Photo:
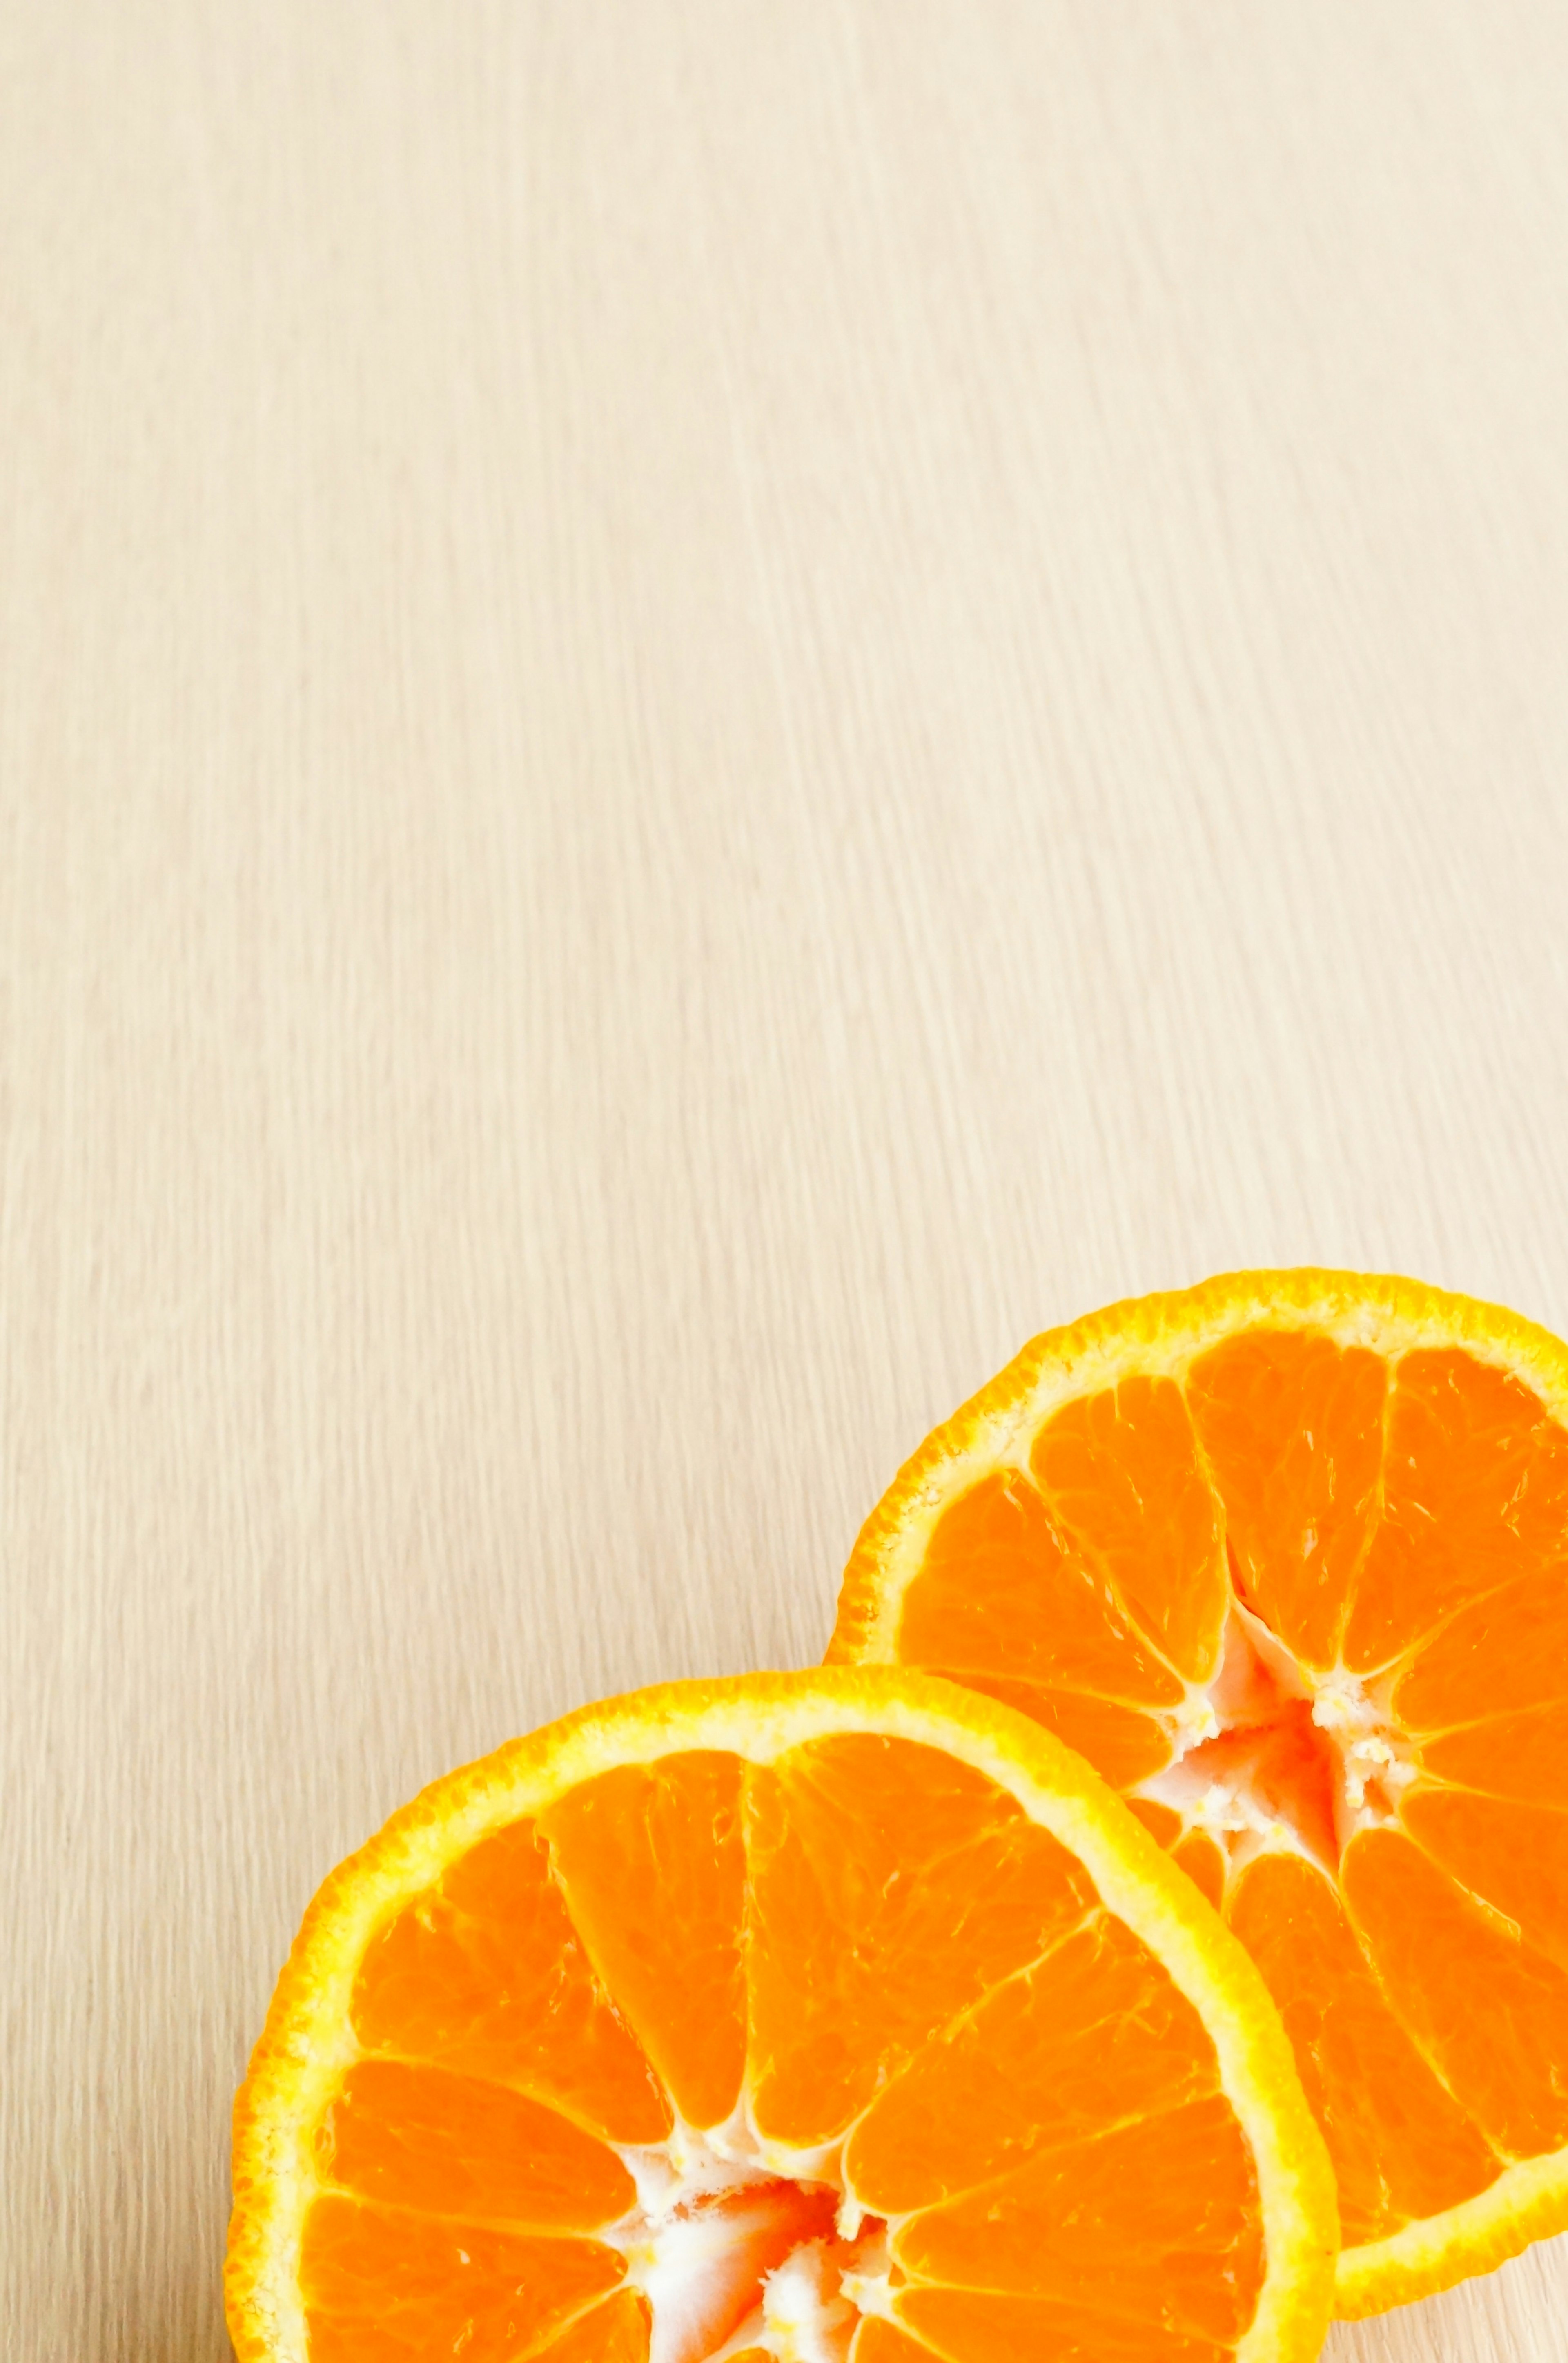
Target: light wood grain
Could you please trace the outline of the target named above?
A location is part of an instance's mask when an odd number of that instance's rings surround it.
[[[1568,17],[1548,0],[0,0],[0,1511],[7,1952],[0,2351],[17,2363],[210,2363],[226,2353],[217,2290],[228,2100],[313,1884],[421,1781],[587,1696],[657,1677],[813,1659],[855,1526],[905,1450],[1033,1329],[1116,1296],[1255,1260],[1408,1269],[1568,1327]],[[1563,2351],[1568,2243],[1437,2302],[1331,2338],[1333,2363],[1547,2363]]]

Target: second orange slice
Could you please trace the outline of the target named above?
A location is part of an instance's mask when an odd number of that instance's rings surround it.
[[[1083,1751],[1122,1792],[1251,1951],[1277,2002],[1337,2170],[1343,2240],[1339,2309],[1364,2314],[1443,2286],[1568,2224],[1568,1351],[1512,1315],[1405,1281],[1309,1270],[1243,1274],[1121,1306],[1040,1338],[917,1452],[867,1522],[845,1575],[832,1659],[935,1670],[1014,1705]]]

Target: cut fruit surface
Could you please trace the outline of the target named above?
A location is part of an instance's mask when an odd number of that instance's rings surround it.
[[[1116,1307],[1038,1339],[915,1454],[867,1523],[846,1570],[829,1662],[922,1667],[1008,1702],[1085,1753],[1214,1904],[1253,1956],[1278,2006],[1337,2171],[1342,2235],[1338,2308],[1371,2313],[1488,2268],[1568,2221],[1568,1348],[1507,1313],[1403,1281],[1311,1270],[1242,1274]]]
[[[876,1669],[670,1685],[582,1712],[434,1785],[327,1881],[304,1920],[238,2100],[226,2300],[239,2363],[985,2363],[1016,2351],[1184,2363],[1309,2363],[1327,2326],[1336,2240],[1332,2177],[1275,2013],[1247,1955],[1090,1767],[1007,1707],[924,1676]]]

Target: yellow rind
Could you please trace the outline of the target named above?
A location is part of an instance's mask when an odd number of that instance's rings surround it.
[[[1067,1398],[1109,1388],[1133,1373],[1182,1377],[1199,1355],[1252,1322],[1321,1330],[1342,1345],[1362,1345],[1391,1357],[1420,1348],[1459,1347],[1517,1377],[1539,1396],[1551,1414],[1568,1426],[1568,1344],[1508,1309],[1400,1277],[1304,1267],[1223,1273],[1189,1289],[1125,1300],[1032,1339],[1002,1370],[930,1435],[901,1469],[862,1527],[845,1569],[826,1664],[894,1664],[903,1593],[922,1565],[935,1522],[955,1496],[998,1466],[1027,1466],[1030,1443],[1043,1420]],[[1341,2252],[1334,2310],[1342,2318],[1362,2318],[1441,2291],[1504,2262],[1535,2240],[1568,2228],[1568,2149],[1514,2164],[1484,2193],[1381,2240]]]
[[[348,2011],[355,1972],[370,1938],[399,1910],[480,1838],[611,1767],[689,1748],[726,1748],[755,1763],[834,1732],[873,1732],[942,1748],[993,1780],[1083,1862],[1107,1905],[1155,1953],[1200,2016],[1217,2049],[1221,2084],[1254,2153],[1267,2266],[1256,2314],[1236,2351],[1239,2363],[1312,2363],[1327,2327],[1332,2295],[1338,2219],[1331,2167],[1302,2094],[1284,2030],[1251,1959],[1121,1801],[1085,1761],[1015,1711],[935,1678],[884,1669],[839,1669],[663,1685],[583,1710],[433,1784],[330,1876],[311,1905],[281,1978],[235,2113],[235,2204],[225,2283],[237,2363],[307,2363],[306,2330],[296,2281],[299,2235],[313,2188],[310,2136],[343,2069],[357,2053]]]
[[[1485,2191],[1440,2214],[1412,2223],[1385,2239],[1342,2252],[1336,2279],[1335,2313],[1342,2319],[1362,2319],[1447,2289],[1470,2277],[1493,2271],[1538,2240],[1568,2229],[1568,2151],[1560,2151],[1514,2163]]]

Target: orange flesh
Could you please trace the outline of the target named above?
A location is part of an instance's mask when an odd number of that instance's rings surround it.
[[[356,1983],[352,2009],[355,2030],[366,2053],[387,2051],[528,2091],[613,2141],[657,2143],[671,2129],[670,2107],[640,2047],[595,1976],[549,1869],[547,1850],[531,1824],[521,1822],[474,1848],[425,1897],[400,1914],[369,1950]]]
[[[910,2324],[935,2353],[954,2363],[1040,2363],[1041,2357],[1092,2358],[1092,2363],[1225,2363],[1232,2349],[1135,2314],[1121,2317],[1057,2301],[1011,2296],[979,2296],[962,2290],[934,2288],[913,2292],[904,2312]]]
[[[544,2228],[589,2231],[619,2218],[635,2202],[635,2184],[614,2152],[556,2112],[518,2091],[426,2065],[368,2058],[349,2069],[316,2137],[317,2169],[324,2179],[363,2198],[436,2214],[488,2218]]]
[[[1301,1330],[1253,1326],[1205,1351],[1178,1379],[1137,1377],[1059,1408],[1034,1436],[1028,1466],[982,1479],[944,1510],[900,1607],[898,1657],[1003,1697],[1070,1739],[1119,1787],[1248,1945],[1276,1998],[1339,2173],[1345,2244],[1375,2240],[1485,2189],[1509,2162],[1568,2144],[1568,1435],[1521,1381],[1456,1348],[1412,1350],[1394,1359]]]
[[[687,2123],[701,2129],[721,2124],[734,2108],[745,2063],[745,1980],[741,1953],[746,1879],[739,1759],[716,1751],[691,1751],[649,1766],[624,1767],[569,1792],[543,1818],[556,1881],[599,1970],[631,2018],[672,2101]]]
[[[392,2363],[442,2351],[491,2355],[521,2354],[548,2344],[552,2334],[614,2288],[625,2270],[621,2256],[596,2242],[547,2239],[427,2218],[334,2195],[316,2200],[306,2220],[301,2270],[314,2363]]]
[[[315,2139],[320,2191],[306,2215],[301,2264],[313,2363],[400,2363],[440,2352],[474,2363],[697,2363],[747,2330],[767,2274],[796,2251],[817,2258],[827,2294],[886,2237],[894,2323],[846,2309],[828,2345],[866,2363],[1064,2350],[1094,2363],[1135,2354],[1224,2363],[1251,2321],[1264,2269],[1253,2156],[1220,2086],[1212,2042],[1162,1965],[1104,1906],[1082,1866],[988,1780],[931,1747],[852,1734],[808,1742],[764,1767],[696,1751],[608,1773],[476,1847],[389,1925],[364,1958],[351,2007],[364,2057],[348,2069]],[[679,2202],[678,2236],[721,2252],[677,2303],[628,2276],[650,2236],[631,2173],[674,2122],[736,2128],[743,2087],[761,2135],[816,2155],[806,2180],[747,2180]],[[836,2235],[846,2196],[860,2247]]]
[[[933,2033],[1040,1953],[1088,1906],[1094,1893],[1080,1865],[984,1776],[932,1750],[881,1737],[851,1736],[801,1748],[748,1777],[747,1841],[751,1865],[751,2056],[754,2117],[763,2135],[801,2148],[840,2136]]]

